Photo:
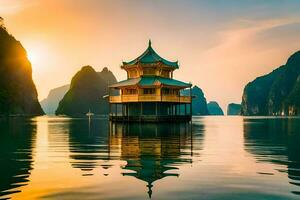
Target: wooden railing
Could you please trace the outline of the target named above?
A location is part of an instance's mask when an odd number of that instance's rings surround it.
[[[136,95],[121,95],[121,101],[124,102],[137,102],[138,100],[138,98],[139,96],[135,94]]]
[[[189,96],[180,96],[180,102],[189,103],[191,102],[191,97]]]
[[[109,96],[109,102],[112,103],[121,103],[122,101],[121,100],[121,96]]]
[[[190,103],[191,101],[191,97],[189,96],[168,95],[161,95],[163,96],[157,95],[139,95],[135,94],[133,95],[129,95],[111,96],[109,98],[109,102],[112,103],[139,102],[173,102]]]
[[[156,95],[139,95],[138,97],[139,101],[144,102],[151,102],[156,101],[154,102],[159,101],[160,101],[161,97],[162,96]]]

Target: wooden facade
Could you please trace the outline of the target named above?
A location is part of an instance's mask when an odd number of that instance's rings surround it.
[[[151,41],[149,41],[149,46],[143,54],[137,58],[129,62],[123,62],[122,68],[127,72],[127,79],[119,82],[110,86],[109,93],[110,120],[115,121],[151,121],[155,122],[162,121],[187,121],[191,120],[191,104],[192,100],[191,95],[187,96],[181,95],[181,91],[187,88],[191,88],[191,84],[183,82],[173,79],[173,71],[179,68],[178,63],[168,61],[160,57],[151,47]]]

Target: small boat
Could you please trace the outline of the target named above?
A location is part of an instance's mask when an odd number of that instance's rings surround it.
[[[95,114],[91,112],[90,113],[90,109],[88,113],[86,113],[86,116],[90,117],[89,118]]]

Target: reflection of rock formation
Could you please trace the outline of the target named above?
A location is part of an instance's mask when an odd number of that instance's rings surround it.
[[[120,155],[122,160],[126,160],[128,164],[123,168],[132,172],[124,172],[123,175],[128,176],[133,176],[147,183],[149,198],[152,194],[153,183],[158,180],[168,176],[179,176],[178,166],[192,162],[192,157],[191,157],[193,144],[191,130],[191,125],[186,123],[182,124],[112,124],[110,133],[111,143],[115,144],[119,143],[120,149]],[[175,170],[171,172],[167,172],[170,170]]]
[[[93,120],[89,121],[84,119],[79,119],[77,120],[75,119],[70,121],[69,128],[69,137],[70,157],[72,161],[71,163],[74,168],[78,168],[85,172],[83,175],[92,175],[91,171],[95,168],[101,166],[104,168],[108,168],[110,166],[103,163],[108,159],[108,149],[107,145],[108,141],[108,125],[106,120]]]
[[[244,119],[244,131],[245,149],[256,156],[256,159],[260,162],[268,162],[277,164],[287,166],[287,171],[289,179],[291,184],[298,186],[300,186],[300,133],[300,119],[293,118],[277,119]],[[300,195],[300,191],[292,191],[292,193]]]
[[[0,199],[4,198],[5,199],[10,198],[9,195],[20,191],[19,187],[22,186],[27,185],[29,175],[32,168],[32,159],[33,137],[35,129],[32,124],[21,119],[10,119],[1,121],[0,119],[0,182]]]

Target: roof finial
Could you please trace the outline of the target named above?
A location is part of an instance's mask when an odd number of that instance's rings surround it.
[[[149,39],[148,46],[151,47],[151,39]]]

